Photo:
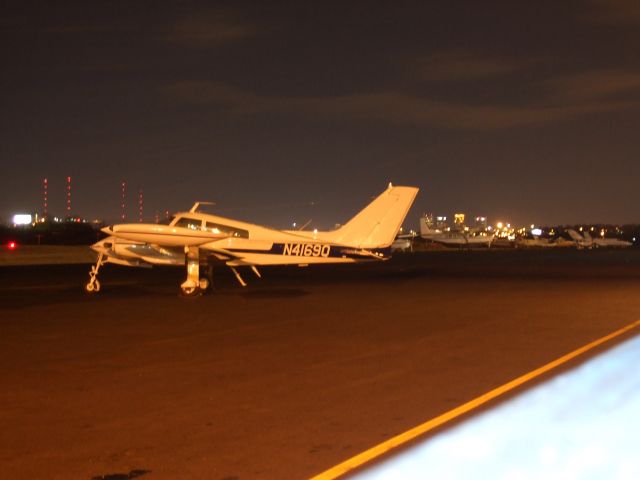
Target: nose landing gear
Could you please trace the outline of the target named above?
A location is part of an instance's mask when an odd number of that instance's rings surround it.
[[[99,292],[101,287],[100,283],[97,278],[98,273],[100,268],[106,261],[104,253],[100,253],[97,261],[96,265],[92,266],[91,270],[89,273],[90,278],[89,282],[85,286],[85,291],[88,293],[95,293]]]

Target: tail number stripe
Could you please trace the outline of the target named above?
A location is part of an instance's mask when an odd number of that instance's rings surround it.
[[[288,243],[284,244],[283,255],[290,256],[322,257],[328,257],[330,252],[330,245],[314,244]]]

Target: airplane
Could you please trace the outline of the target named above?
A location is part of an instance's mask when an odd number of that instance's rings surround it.
[[[139,223],[114,225],[101,229],[109,236],[90,246],[99,255],[96,264],[92,266],[85,289],[89,293],[100,292],[101,286],[98,277],[100,267],[108,263],[140,267],[156,265],[182,266],[186,268],[186,279],[180,286],[184,296],[195,296],[207,290],[211,284],[213,263],[224,264],[230,268],[241,285],[247,285],[235,267],[250,267],[257,277],[262,277],[257,266],[274,265],[300,265],[331,263],[352,263],[365,261],[386,260],[390,257],[391,246],[419,190],[415,187],[394,186],[390,183],[387,189],[344,225],[334,231],[321,231],[279,230],[200,212],[199,208],[207,202],[196,202],[189,211],[176,214],[168,225]],[[208,276],[200,277],[201,263],[208,268]]]
[[[468,248],[481,247],[489,248],[494,238],[494,234],[490,234],[483,232],[476,234],[459,230],[444,231],[437,229],[432,229],[428,222],[427,217],[420,217],[420,234],[422,238],[450,247]]]
[[[524,236],[518,236],[515,241],[516,248],[554,248],[558,246],[558,244],[550,239],[537,236],[528,237]]]
[[[593,248],[593,239],[589,236],[588,238],[583,236],[574,229],[568,229],[567,232],[578,249],[582,249],[586,248],[589,249]]]
[[[588,231],[583,234],[588,241],[590,238],[594,246],[598,248],[603,247],[628,247],[632,246],[632,243],[628,241],[615,238],[595,237],[591,237]]]
[[[392,252],[404,252],[412,250],[412,242],[411,238],[405,237],[397,237],[393,242],[390,247]]]
[[[589,249],[595,247],[599,248],[614,247],[628,247],[633,246],[631,242],[614,238],[592,237],[589,232],[585,231],[583,236],[573,229],[568,229],[568,233],[579,249],[583,248],[587,248]]]

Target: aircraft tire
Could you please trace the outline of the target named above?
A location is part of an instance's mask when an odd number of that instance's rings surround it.
[[[200,294],[201,292],[200,288],[196,287],[183,287],[182,289],[181,287],[182,294],[183,296],[188,297],[194,297]]]

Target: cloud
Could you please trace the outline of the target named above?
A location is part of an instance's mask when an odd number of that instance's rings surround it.
[[[550,123],[581,115],[614,111],[638,106],[640,102],[635,103],[608,101],[597,101],[575,104],[514,106],[494,105],[472,105],[450,102],[444,102],[393,92],[388,92],[370,95],[358,95],[297,101],[295,110],[313,114],[319,114],[369,120],[373,119],[399,125],[426,125],[450,129],[481,130],[495,130],[528,125]]]
[[[629,72],[588,72],[549,81],[547,94],[518,106],[494,104],[481,105],[439,100],[393,90],[339,96],[292,97],[260,95],[216,82],[192,81],[179,82],[164,88],[166,94],[192,104],[216,106],[234,115],[273,113],[311,117],[339,118],[363,121],[374,121],[403,126],[430,126],[449,129],[478,130],[496,130],[528,125],[552,123],[579,116],[628,110],[640,108],[640,101],[626,98],[619,99],[614,96],[640,86],[640,74]]]
[[[240,114],[256,113],[273,109],[274,105],[274,101],[268,98],[259,96],[250,92],[231,86],[217,82],[199,81],[180,81],[162,88],[162,92],[169,96],[180,100],[186,103],[198,105],[211,105],[226,109],[233,113]]]
[[[632,94],[634,90],[640,92],[640,72],[619,70],[596,70],[598,71],[585,72],[554,79],[548,82],[548,86],[555,96],[563,99],[566,101],[572,101],[591,100],[614,97],[624,94]]]
[[[583,16],[588,22],[617,25],[634,25],[640,23],[640,3],[636,0],[591,0],[592,10]]]
[[[510,74],[529,66],[532,62],[519,62],[496,57],[487,56],[462,50],[441,52],[416,61],[420,79],[431,81],[463,81],[493,78]]]
[[[258,32],[256,27],[225,10],[218,9],[184,17],[178,20],[169,35],[169,41],[186,46],[195,47],[214,47],[254,37]]]

